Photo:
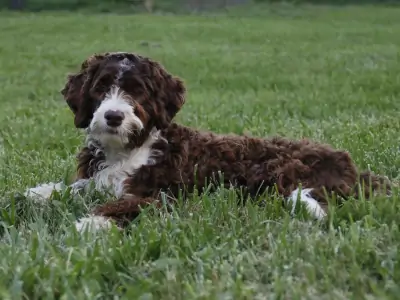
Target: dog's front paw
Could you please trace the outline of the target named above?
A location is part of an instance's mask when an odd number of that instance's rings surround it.
[[[112,227],[112,223],[108,218],[101,216],[88,216],[90,217],[85,217],[75,222],[75,227],[77,231],[81,233],[86,230],[92,231],[96,231],[100,230],[109,229]]]
[[[51,183],[46,183],[33,188],[29,188],[24,194],[25,197],[40,201],[50,199],[51,195],[52,195],[53,191],[60,191],[62,190],[64,186],[62,182],[57,183],[49,182]]]
[[[90,179],[80,179],[70,185],[69,187],[70,187],[73,194],[75,194],[81,191],[86,189],[88,186],[90,182]]]

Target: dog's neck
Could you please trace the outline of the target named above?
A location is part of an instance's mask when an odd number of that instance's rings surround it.
[[[139,136],[135,136],[128,144],[122,145],[118,143],[113,143],[103,144],[98,140],[87,134],[86,141],[86,146],[90,149],[92,154],[97,160],[101,159],[101,162],[98,169],[105,168],[103,167],[109,166],[127,159],[134,153],[139,151],[145,148],[151,148],[153,144],[161,139],[160,131],[154,128],[144,133]]]

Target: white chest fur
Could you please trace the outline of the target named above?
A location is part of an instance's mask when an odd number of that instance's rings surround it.
[[[124,183],[127,178],[135,175],[135,174],[142,166],[154,164],[154,159],[152,159],[154,150],[151,147],[157,139],[157,136],[152,135],[140,148],[133,149],[129,152],[106,151],[106,158],[105,162],[101,164],[101,170],[96,173],[93,178],[95,183],[95,188],[98,190],[106,190],[112,193],[116,197],[118,198],[122,196],[124,192]]]

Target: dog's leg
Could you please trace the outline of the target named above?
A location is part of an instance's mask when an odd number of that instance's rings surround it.
[[[54,190],[55,191],[60,191],[66,186],[61,182],[55,183],[51,182],[49,183],[45,183],[35,187],[27,189],[24,194],[25,197],[30,198],[37,201],[41,201],[48,200],[51,196]]]
[[[278,190],[282,192],[294,204],[299,200],[304,202],[309,212],[314,215],[317,219],[322,220],[326,215],[326,210],[330,197],[334,194],[341,197],[346,198],[354,194],[353,190],[357,181],[357,170],[350,156],[347,152],[334,150],[322,147],[317,148],[313,147],[307,147],[298,152],[296,158],[285,161],[277,170],[277,179]],[[300,193],[297,188],[300,183],[303,189]]]
[[[81,232],[87,230],[92,231],[96,231],[102,229],[108,229],[112,227],[112,221],[110,218],[102,216],[92,215],[90,215],[87,217],[82,218],[75,222],[75,227],[78,232]]]
[[[49,183],[45,183],[40,185],[36,187],[27,189],[24,194],[25,197],[30,198],[37,201],[42,201],[50,199],[51,196],[54,191],[60,192],[68,187],[62,182],[55,183],[51,182]],[[88,185],[91,179],[79,179],[69,186],[72,194],[76,194],[80,191],[85,189]]]
[[[81,191],[85,191],[89,185],[91,180],[89,179],[79,179],[77,180],[69,186],[71,188],[71,192],[74,194],[76,194]]]
[[[325,218],[326,212],[321,204],[324,203],[322,199],[314,196],[315,188],[313,187],[318,187],[319,185],[309,181],[308,176],[310,173],[310,169],[298,160],[294,160],[287,162],[277,170],[276,181],[278,191],[286,198],[287,202],[292,203],[291,215],[295,214],[296,205],[299,201],[304,204],[309,214],[313,216],[316,220],[321,220]],[[298,187],[300,183],[302,188]]]
[[[292,203],[292,207],[291,214],[294,215],[297,201],[299,201],[305,204],[307,211],[317,219],[319,220],[323,220],[326,216],[326,212],[325,211],[318,201],[312,197],[312,193],[313,189],[309,188],[303,189],[298,188],[292,192],[288,198],[288,201]]]
[[[152,204],[159,206],[160,202],[153,198],[143,198],[132,195],[125,195],[124,197],[116,201],[104,204],[95,208],[93,212],[88,216],[79,220],[75,223],[75,226],[78,231],[84,230],[89,224],[92,229],[106,228],[110,228],[113,222],[120,228],[124,227],[139,215],[142,209]]]

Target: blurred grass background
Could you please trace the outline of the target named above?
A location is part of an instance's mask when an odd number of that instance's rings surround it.
[[[282,3],[294,5],[301,4],[343,5],[378,4],[391,4],[393,5],[400,4],[400,0],[288,0],[284,1],[278,0],[0,0],[0,10],[12,9],[28,11],[59,10],[66,10],[70,11],[79,10],[85,10],[101,12],[108,12],[131,13],[147,11],[150,12],[193,12],[226,9],[239,5],[266,4]]]

